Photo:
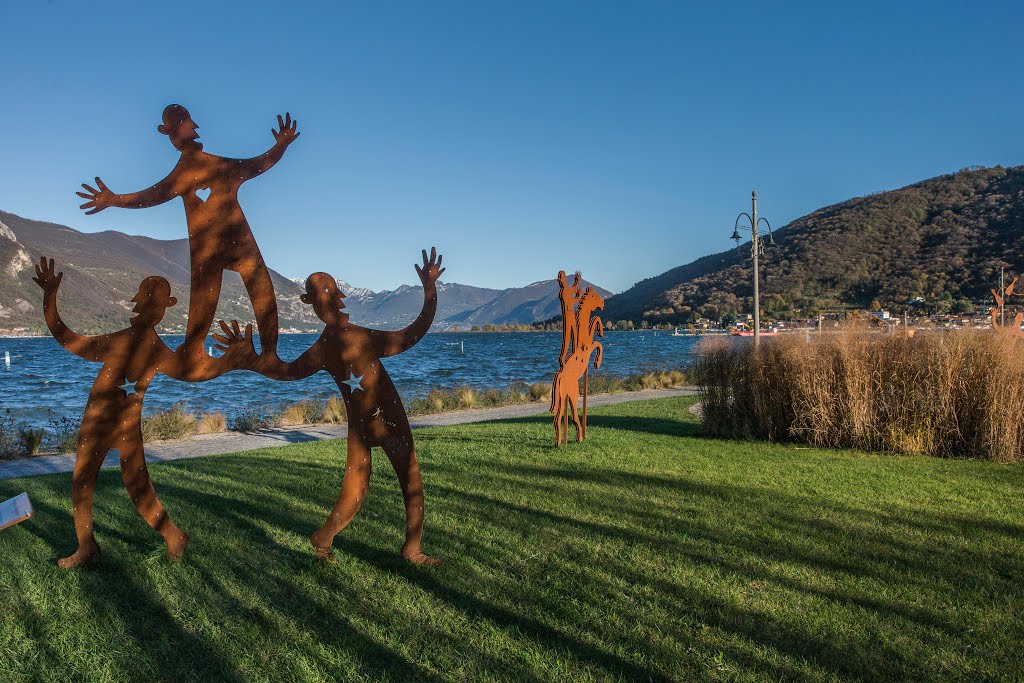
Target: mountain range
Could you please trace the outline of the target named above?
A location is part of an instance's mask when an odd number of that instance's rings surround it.
[[[761,306],[767,317],[794,318],[849,306],[899,309],[923,304],[933,311],[967,310],[986,303],[1003,267],[1011,275],[1024,272],[1024,166],[965,169],[894,190],[858,197],[814,211],[777,230],[761,256]],[[159,240],[114,232],[84,233],[65,226],[31,220],[0,211],[0,331],[34,332],[42,328],[41,293],[31,279],[35,259],[42,254],[53,257],[65,274],[60,303],[68,323],[86,334],[124,328],[138,283],[149,274],[165,275],[181,303],[168,311],[162,332],[183,332],[187,310],[189,264],[187,240]],[[597,287],[606,300],[604,320],[686,323],[700,316],[726,320],[751,309],[752,271],[749,242],[731,250],[705,256],[641,282],[615,296]],[[543,322],[560,314],[555,279],[503,290],[482,288],[455,283],[439,283],[439,307],[434,329]],[[373,327],[396,328],[415,318],[422,303],[422,287],[403,285],[395,290],[376,292],[341,282],[352,321]],[[303,285],[272,271],[283,331],[314,331],[320,327],[310,308],[299,301]],[[252,320],[251,307],[238,275],[229,272],[225,278],[218,318]]]
[[[59,301],[60,312],[71,328],[84,334],[100,334],[126,327],[131,314],[131,301],[140,282],[149,275],[165,276],[180,303],[169,309],[159,330],[164,333],[183,333],[186,324],[189,293],[189,253],[187,240],[162,240],[110,231],[83,233],[67,226],[28,219],[0,210],[0,333],[43,333],[41,291],[32,280],[35,264],[41,254],[54,259],[57,269],[64,272]],[[559,312],[555,280],[501,290],[439,281],[439,302],[433,330],[491,324],[531,323]],[[339,281],[351,319],[358,324],[392,330],[412,321],[422,308],[423,287],[403,285],[394,290],[376,292]],[[304,291],[302,279],[290,279],[271,269],[271,276],[277,294],[281,332],[313,332],[323,326],[309,307],[298,299]],[[253,320],[252,308],[239,275],[226,272],[216,319],[247,321]],[[597,289],[606,297],[607,290]]]
[[[933,311],[968,310],[991,301],[990,289],[998,284],[1001,267],[1011,274],[1024,272],[1024,166],[984,168],[976,167],[922,181],[900,189],[859,197],[816,210],[774,232],[774,245],[766,245],[760,259],[761,310],[772,317],[792,319],[849,306],[899,309],[921,304]],[[749,241],[735,249],[703,257],[643,281],[607,301],[605,320],[686,323],[699,316],[724,320],[752,309],[752,249]],[[722,224],[723,241],[729,228]]]

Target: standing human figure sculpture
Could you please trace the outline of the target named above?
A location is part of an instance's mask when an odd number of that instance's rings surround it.
[[[185,358],[186,379],[202,376],[211,361],[205,350],[205,342],[216,314],[224,270],[234,271],[240,274],[253,306],[261,345],[260,363],[277,360],[278,322],[277,304],[271,276],[238,201],[238,190],[243,183],[264,173],[280,160],[288,147],[300,134],[289,114],[278,118],[279,130],[272,129],[275,143],[265,154],[249,159],[233,159],[213,155],[204,151],[197,132],[198,126],[184,106],[173,104],[165,108],[158,128],[181,153],[179,161],[164,179],[142,191],[125,194],[114,194],[99,177],[95,178],[96,189],[86,183],[78,194],[87,201],[80,206],[90,215],[111,207],[140,209],[156,206],[177,197],[183,200],[188,227],[191,273],[189,311],[184,344],[176,351]]]
[[[559,359],[559,366],[562,367],[578,336],[578,323],[576,309],[579,300],[582,295],[580,291],[581,273],[576,271],[572,285],[568,283],[565,271],[559,271],[557,278],[559,289],[559,299],[563,322],[563,329],[562,344]]]
[[[432,247],[429,259],[424,249],[422,266],[415,266],[424,289],[424,304],[418,317],[406,328],[394,332],[369,329],[350,323],[336,278],[322,271],[307,277],[301,301],[310,305],[326,326],[319,338],[292,363],[266,363],[258,370],[270,379],[298,381],[325,369],[335,379],[346,407],[348,428],[346,469],[337,499],[327,519],[310,539],[320,558],[329,558],[334,539],[354,518],[366,496],[371,472],[371,447],[382,447],[397,475],[404,499],[407,521],[405,539],[401,553],[408,561],[418,564],[439,564],[437,560],[424,553],[421,547],[424,513],[423,486],[409,421],[398,392],[379,359],[399,354],[417,344],[428,331],[436,314],[437,300],[436,282],[445,269],[441,267],[442,258]],[[233,334],[225,328],[225,342],[233,347],[239,342],[237,329]]]
[[[37,266],[34,280],[44,291],[44,317],[51,334],[62,347],[85,360],[104,363],[92,386],[80,426],[72,484],[72,504],[78,547],[73,554],[59,560],[60,567],[67,568],[86,563],[101,552],[93,531],[92,503],[98,474],[108,451],[118,450],[124,484],[138,512],[166,541],[168,557],[179,558],[188,544],[188,535],[179,528],[165,511],[154,490],[145,461],[141,425],[142,403],[147,389],[158,372],[180,380],[184,375],[180,358],[164,344],[155,329],[162,319],[167,308],[177,304],[164,277],[152,276],[142,281],[132,301],[135,305],[129,328],[102,336],[82,336],[67,327],[58,312],[56,296],[64,273],[56,273],[53,260],[42,258]],[[230,344],[219,348],[225,351],[224,362],[193,381],[210,379],[234,365],[242,356],[243,346],[238,341],[252,341],[240,333],[233,336]]]

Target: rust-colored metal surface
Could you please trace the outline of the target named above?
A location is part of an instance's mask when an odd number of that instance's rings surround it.
[[[576,272],[570,285],[564,271],[560,271],[557,278],[559,286],[559,296],[563,318],[563,332],[558,371],[554,375],[552,386],[550,412],[554,414],[555,441],[557,446],[567,442],[570,416],[575,427],[577,442],[583,441],[586,436],[586,408],[588,388],[588,373],[591,357],[596,349],[595,368],[602,367],[603,345],[595,340],[595,336],[603,337],[604,329],[602,320],[593,314],[604,307],[604,299],[589,286],[580,294],[581,273]],[[582,377],[584,381],[582,396],[582,420],[578,408],[580,396],[579,382]]]
[[[83,336],[71,330],[63,321],[58,310],[58,291],[64,274],[55,270],[54,261],[43,258],[37,266],[34,280],[44,291],[44,316],[48,329],[61,346],[85,360],[102,363],[91,390],[80,426],[72,488],[72,502],[78,549],[71,555],[60,560],[60,567],[72,567],[85,563],[100,552],[93,531],[92,506],[98,472],[107,453],[112,450],[119,451],[124,484],[138,512],[165,539],[170,557],[181,557],[189,538],[173,521],[164,509],[153,488],[144,459],[141,419],[143,400],[149,385],[157,373],[194,381],[210,379],[237,365],[246,350],[239,344],[224,347],[225,355],[199,372],[187,368],[183,357],[172,352],[155,331],[167,309],[177,303],[165,278],[154,276],[144,279],[132,301],[135,305],[129,328],[102,336]]]
[[[276,297],[268,269],[239,203],[238,192],[243,183],[264,173],[276,164],[300,134],[289,114],[278,116],[278,128],[271,130],[275,142],[267,152],[249,159],[235,159],[216,156],[205,151],[197,132],[199,127],[185,107],[174,103],[163,110],[162,124],[156,127],[180,153],[180,159],[167,176],[149,188],[134,193],[116,194],[97,176],[95,187],[85,183],[78,195],[87,200],[80,207],[91,215],[110,207],[139,209],[157,206],[178,197],[183,200],[188,230],[191,270],[189,309],[185,340],[176,353],[182,357],[186,380],[197,381],[205,375],[212,360],[205,352],[204,342],[214,321],[224,271],[234,271],[240,274],[252,303],[261,344],[261,362],[271,362],[277,358],[278,316]]]
[[[324,272],[313,273],[306,280],[302,301],[310,305],[326,326],[319,338],[293,362],[285,363],[277,359],[255,365],[255,351],[237,327],[222,326],[224,334],[214,336],[229,349],[246,348],[257,370],[271,379],[292,381],[306,378],[322,370],[331,374],[338,386],[346,407],[348,426],[346,467],[338,496],[326,521],[310,538],[320,557],[329,559],[334,538],[356,515],[366,496],[371,472],[371,447],[383,448],[397,475],[404,498],[407,523],[402,555],[411,562],[421,564],[439,564],[437,560],[424,553],[421,547],[424,513],[423,486],[409,421],[398,392],[380,359],[402,353],[420,341],[430,328],[437,309],[437,280],[443,272],[441,256],[432,248],[429,256],[423,251],[423,264],[415,267],[424,288],[424,302],[420,314],[408,327],[395,331],[383,331],[365,328],[351,323],[335,278]]]
[[[1001,324],[1002,312],[1003,307],[1007,298],[1011,296],[1024,296],[1021,294],[1015,294],[1015,288],[1019,278],[1015,276],[1011,282],[1000,290],[994,289],[990,290],[994,297],[996,306],[989,309],[989,313],[992,320],[992,325],[995,330],[1012,334],[1019,337],[1024,338],[1024,330],[1021,329],[1021,325],[1024,324],[1024,313],[1017,313],[1014,318],[1012,326],[1005,326]]]
[[[58,314],[57,295],[64,274],[56,272],[53,260],[40,259],[34,280],[44,291],[44,317],[51,334],[67,351],[103,365],[94,381],[81,424],[73,476],[72,502],[78,549],[58,562],[63,568],[84,564],[100,552],[93,530],[92,504],[98,472],[108,451],[119,450],[124,483],[139,514],[165,539],[169,557],[181,557],[189,538],[172,520],[155,493],[145,464],[141,426],[144,395],[158,372],[188,382],[206,381],[231,370],[252,370],[278,380],[299,380],[324,369],[335,378],[347,408],[349,429],[347,465],[340,492],[327,521],[310,537],[319,557],[329,557],[334,537],[352,520],[366,495],[371,468],[370,448],[382,446],[397,474],[405,500],[407,526],[402,555],[415,564],[437,564],[421,547],[423,520],[423,486],[408,418],[395,387],[380,361],[414,346],[428,332],[437,308],[437,280],[444,271],[435,248],[415,267],[424,287],[424,305],[418,318],[404,330],[376,331],[350,324],[336,279],[322,272],[309,276],[303,299],[327,325],[319,339],[293,363],[283,363],[277,355],[278,320],[276,299],[270,275],[237,199],[240,185],[271,168],[299,135],[296,124],[287,113],[272,131],[276,143],[265,154],[249,159],[230,159],[206,153],[198,140],[197,125],[184,106],[169,105],[158,128],[182,155],[168,176],[145,191],[115,195],[100,178],[83,187],[81,208],[91,215],[109,207],[146,208],[180,197],[184,204],[189,236],[191,277],[189,311],[184,344],[172,352],[155,331],[167,308],[177,304],[164,277],[147,277],[139,287],[129,328],[103,336],[82,336],[70,330]],[[224,270],[240,273],[253,305],[262,350],[257,356],[250,323],[243,331],[237,322],[219,324],[224,334],[214,335],[224,353],[219,359],[207,355],[204,345],[216,312]]]

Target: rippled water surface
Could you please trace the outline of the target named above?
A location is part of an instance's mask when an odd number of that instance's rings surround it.
[[[507,386],[514,382],[550,382],[557,365],[560,332],[529,333],[431,333],[408,352],[382,361],[405,399],[421,395],[433,387],[470,386],[478,388]],[[16,422],[43,426],[54,415],[79,419],[100,364],[87,362],[61,349],[52,338],[0,338],[0,408],[9,409]],[[230,415],[247,406],[269,406],[310,397],[324,398],[338,391],[332,377],[322,372],[306,380],[288,383],[271,381],[251,372],[234,372],[205,383],[188,384],[158,375],[145,395],[146,412],[164,409],[184,400],[193,411],[221,411]],[[665,369],[688,365],[698,338],[673,336],[665,332],[607,332],[603,342],[605,352],[602,373],[626,375],[653,368]],[[318,337],[311,335],[281,335],[278,351],[284,360],[293,360]],[[168,336],[164,339],[172,349],[182,343],[183,337]],[[5,350],[11,353],[11,368],[7,371],[2,363]]]

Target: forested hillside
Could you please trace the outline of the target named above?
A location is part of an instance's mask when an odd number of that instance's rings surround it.
[[[998,282],[1000,266],[1010,273],[1024,272],[1024,166],[966,169],[957,173],[933,178],[901,189],[860,197],[820,209],[775,232],[775,246],[767,246],[761,258],[761,310],[772,317],[797,317],[848,306],[869,307],[874,303],[898,311],[917,297],[930,311],[965,310],[989,296],[989,289]],[[705,257],[647,280],[608,300],[607,319],[687,322],[695,317],[728,318],[741,311],[750,312],[752,291],[750,242],[736,249]]]

